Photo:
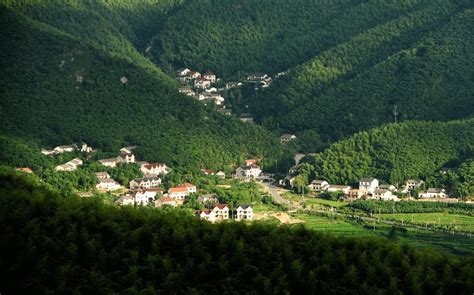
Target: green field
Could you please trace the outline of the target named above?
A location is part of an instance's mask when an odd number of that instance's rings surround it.
[[[337,208],[343,207],[347,205],[347,203],[345,202],[328,200],[317,198],[305,198],[305,203],[307,206],[310,205],[318,205],[329,206]]]
[[[474,217],[456,214],[442,213],[419,213],[415,214],[380,214],[375,216],[382,219],[401,221],[418,224],[422,224],[435,225],[444,227],[453,228],[456,230],[465,231],[467,232],[472,231],[474,232]]]
[[[374,230],[373,224],[362,224],[354,223],[340,219],[335,219],[328,217],[304,214],[294,214],[292,217],[306,221],[304,226],[309,229],[327,232],[337,236],[352,237],[362,237],[379,236],[388,238],[399,243],[405,243],[413,247],[420,248],[432,248],[439,251],[459,255],[470,255],[474,254],[474,237],[471,238],[462,236],[410,228],[406,228],[406,231],[400,230],[391,233],[392,226],[377,223]],[[426,214],[414,214],[417,215],[428,215]],[[401,215],[410,215],[408,214],[398,214]]]

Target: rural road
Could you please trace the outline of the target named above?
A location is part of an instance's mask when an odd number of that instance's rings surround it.
[[[289,201],[282,197],[281,194],[288,191],[289,190],[287,190],[277,187],[270,183],[266,182],[263,182],[259,183],[265,190],[266,191],[270,193],[275,203],[277,203],[281,205],[289,205]]]

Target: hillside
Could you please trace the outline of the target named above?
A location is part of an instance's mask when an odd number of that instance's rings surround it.
[[[309,62],[295,69],[283,79],[276,81],[274,87],[254,100],[252,107],[263,124],[271,128],[279,128],[284,131],[299,132],[312,130],[321,136],[324,141],[331,141],[396,120],[448,120],[472,116],[474,112],[474,63],[474,39],[470,33],[474,28],[474,10],[469,9],[459,12],[448,0],[444,5],[440,4],[398,19],[370,30],[317,56]]]
[[[108,23],[105,17],[94,22],[93,16],[100,15],[101,11],[83,8],[84,14],[76,13],[77,7],[71,4],[61,6],[60,13],[54,9],[48,14],[49,6],[43,7],[38,3],[39,12],[31,7],[10,8],[0,6],[0,39],[3,44],[0,54],[1,92],[0,122],[2,126],[0,133],[34,142],[38,146],[49,146],[84,141],[103,150],[115,152],[123,145],[139,145],[138,154],[140,159],[152,161],[164,161],[173,165],[199,168],[203,166],[220,167],[241,162],[245,156],[263,156],[272,161],[279,153],[279,147],[268,133],[259,127],[243,124],[234,119],[220,115],[196,101],[177,93],[178,84],[140,54],[122,34],[109,34],[116,23]],[[65,22],[64,31],[57,15],[62,15],[64,19],[77,17],[79,22]],[[88,33],[89,28],[98,34]],[[83,28],[80,23],[90,24]]]
[[[442,168],[459,166],[461,162],[474,156],[474,119],[462,121],[442,122],[407,122],[396,124],[390,124],[364,132],[358,133],[349,138],[333,144],[323,152],[316,155],[313,164],[316,178],[323,178],[335,183],[357,183],[361,177],[376,177],[385,182],[396,184],[411,178],[426,178],[432,176]],[[467,162],[464,169],[468,169]]]
[[[404,245],[397,245],[385,239],[343,239],[306,230],[302,227],[280,227],[267,223],[248,224],[233,222],[214,225],[196,220],[182,211],[158,211],[147,208],[115,208],[93,199],[81,199],[56,194],[30,180],[14,175],[2,169],[0,173],[0,222],[3,228],[0,232],[0,285],[5,293],[150,293],[182,293],[205,294],[242,293],[341,294],[391,294],[397,292],[427,294],[441,293],[456,294],[470,294],[474,286],[473,259],[468,256],[462,260],[427,250],[421,252]]]

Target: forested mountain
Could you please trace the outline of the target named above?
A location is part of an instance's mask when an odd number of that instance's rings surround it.
[[[0,169],[0,222],[2,226],[0,233],[0,284],[4,293],[121,293],[128,294],[185,293],[190,294],[254,293],[271,294],[287,293],[294,294],[392,294],[401,292],[405,294],[470,294],[474,286],[474,262],[472,258],[459,259],[427,250],[421,252],[404,245],[398,245],[382,238],[352,239],[336,238],[299,227],[281,226],[265,223],[244,224],[236,222],[212,224],[195,220],[181,211],[159,211],[148,208],[118,208],[105,205],[97,199],[82,199],[59,195],[32,181]]]
[[[468,117],[474,113],[474,52],[474,40],[471,33],[474,29],[473,2],[464,0],[364,1],[339,0],[327,2],[274,0],[230,2],[229,1],[187,1],[167,18],[162,29],[153,39],[149,54],[156,63],[168,67],[188,66],[202,70],[212,69],[226,78],[232,79],[253,71],[273,74],[284,70],[287,74],[277,79],[268,90],[245,94],[241,102],[265,127],[282,132],[294,132],[303,137],[315,137],[310,144],[316,149],[361,130],[366,130],[394,120],[449,120]]]
[[[370,176],[378,178],[385,182],[396,184],[400,184],[407,179],[420,177],[427,180],[427,176],[433,176],[444,167],[450,167],[465,166],[464,170],[469,170],[468,162],[461,166],[463,161],[474,157],[474,119],[469,120],[445,122],[408,122],[396,124],[390,124],[365,132],[361,132],[349,138],[333,144],[323,152],[316,155],[313,164],[316,178],[323,178],[335,183],[357,183],[360,178]],[[469,172],[463,173],[461,177],[467,177]],[[471,180],[466,178],[465,181],[472,185]]]
[[[262,156],[270,159],[279,153],[279,148],[271,135],[259,127],[243,124],[234,119],[220,115],[191,98],[178,94],[177,83],[139,53],[126,36],[135,32],[118,16],[109,14],[119,10],[107,9],[97,1],[73,1],[56,6],[46,1],[27,5],[19,1],[5,1],[0,9],[0,39],[2,43],[0,54],[0,72],[3,77],[0,82],[0,113],[1,133],[33,141],[38,145],[49,146],[83,141],[107,151],[116,151],[124,144],[139,145],[138,154],[142,160],[164,161],[172,165],[191,166],[198,168],[204,166],[219,167],[240,162],[247,156]]]

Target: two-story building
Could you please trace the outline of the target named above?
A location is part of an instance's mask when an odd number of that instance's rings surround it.
[[[373,193],[378,187],[379,186],[379,182],[377,179],[373,178],[361,178],[359,182],[359,189],[363,189],[368,191],[369,193]]]

